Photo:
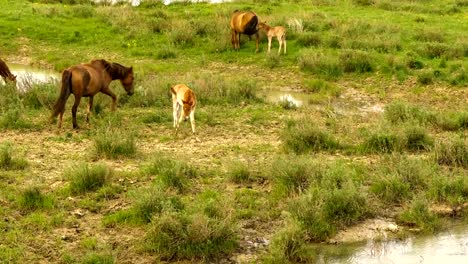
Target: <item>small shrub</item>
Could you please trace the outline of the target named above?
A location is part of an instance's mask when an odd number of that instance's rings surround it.
[[[107,129],[105,130],[101,129],[94,138],[94,144],[97,157],[101,157],[115,159],[126,157],[132,157],[136,154],[137,150],[135,139],[134,135],[123,130],[111,129]]]
[[[159,188],[153,187],[144,191],[137,195],[134,208],[133,209],[136,217],[145,223],[150,223],[154,215],[162,213],[168,211],[180,211],[184,209],[184,205],[178,196],[165,192]]]
[[[468,146],[463,139],[457,139],[450,142],[443,143],[443,141],[436,145],[435,152],[435,158],[438,164],[452,166],[457,166],[465,168],[468,168]]]
[[[433,147],[433,142],[432,138],[430,138],[425,129],[418,127],[411,127],[405,131],[405,148],[411,151],[429,150]]]
[[[439,115],[436,122],[438,126],[445,130],[452,131],[453,131],[461,129],[467,129],[468,127],[468,114],[467,110],[462,112],[458,112],[445,116]]]
[[[14,152],[14,150],[12,144],[8,142],[0,144],[0,169],[7,170],[20,170],[24,169],[28,166],[28,162],[24,159],[15,157]]]
[[[171,158],[166,157],[162,155],[154,158],[150,164],[144,169],[147,174],[158,176],[158,180],[161,184],[167,188],[172,188],[180,192],[185,192],[188,188],[189,183],[188,179],[194,178],[198,175],[198,171],[194,168],[183,162],[175,160]]]
[[[172,59],[177,57],[177,54],[175,50],[171,48],[166,47],[166,48],[161,49],[157,52],[156,57],[158,59]]]
[[[371,186],[370,191],[378,197],[386,202],[391,203],[399,203],[406,200],[411,194],[410,183],[404,182],[402,178],[395,175],[389,175],[384,177],[378,178]]]
[[[237,184],[246,183],[250,182],[252,179],[252,174],[247,165],[241,162],[232,162],[229,167],[228,170],[228,179],[233,182]]]
[[[306,246],[306,234],[302,229],[300,225],[293,221],[290,221],[287,226],[283,228],[274,235],[270,246],[268,254],[262,263],[315,263],[317,259],[313,256],[310,256]]]
[[[281,62],[280,57],[276,52],[270,52],[266,57],[265,66],[271,69],[278,67],[279,67]]]
[[[415,39],[422,42],[437,42],[441,43],[444,42],[444,35],[442,32],[438,31],[423,30],[419,30],[414,36],[414,40]]]
[[[441,225],[440,221],[436,214],[429,211],[428,206],[428,201],[421,199],[417,199],[412,202],[409,208],[406,209],[398,218],[398,219],[402,224],[419,227],[423,232],[427,232],[432,233],[439,229]]]
[[[238,247],[238,238],[236,228],[230,219],[214,219],[202,214],[187,215],[182,213],[163,213],[157,220],[153,222],[146,236],[145,242],[145,246],[148,251],[156,253],[160,258],[165,260],[200,259],[206,259],[218,257],[230,253]]]
[[[316,33],[302,33],[297,39],[297,44],[302,46],[304,47],[319,46],[322,42],[322,40],[320,34]]]
[[[431,123],[435,121],[435,114],[428,111],[424,109],[418,108],[420,107],[410,105],[406,103],[399,101],[395,101],[385,106],[385,110],[384,115],[385,119],[393,123],[398,123],[411,121],[415,121],[420,124],[425,125],[423,124]]]
[[[367,211],[366,204],[366,197],[355,188],[346,187],[342,189],[336,189],[328,193],[325,198],[322,207],[323,212],[326,219],[333,221],[338,224],[346,226],[354,223],[360,219],[365,215]]]
[[[87,164],[83,164],[73,167],[65,172],[65,178],[70,179],[70,189],[72,193],[77,194],[82,194],[87,192],[94,191],[109,183],[112,176],[112,172],[110,168],[103,164],[99,164],[91,166]]]
[[[304,71],[308,71],[321,76],[326,79],[336,79],[340,77],[343,73],[342,67],[340,65],[338,59],[332,56],[326,56],[322,54],[309,53],[306,53],[299,55],[298,60],[299,67]]]
[[[424,71],[419,74],[418,73],[417,79],[418,83],[424,85],[428,85],[433,83],[434,81],[434,75],[429,71]]]
[[[353,50],[343,52],[340,56],[340,64],[344,72],[349,73],[361,73],[372,72],[374,69],[371,56],[367,53]]]
[[[31,128],[34,126],[26,120],[24,118],[22,112],[19,108],[12,108],[2,113],[0,111],[0,129],[26,129]]]
[[[286,151],[290,151],[294,153],[299,154],[311,151],[316,152],[326,150],[331,151],[336,150],[341,148],[341,147],[337,140],[330,134],[326,131],[319,130],[310,120],[303,120],[292,125],[287,127],[283,132],[282,137],[283,145]]]
[[[462,173],[457,175],[438,176],[433,180],[428,192],[430,196],[439,202],[447,202],[454,208],[464,204],[468,199],[468,177],[465,176],[462,170]]]
[[[278,160],[273,163],[271,169],[271,175],[273,179],[275,191],[280,194],[299,193],[303,192],[307,190],[314,179],[318,177],[323,173],[321,165],[315,162],[310,161],[309,159],[296,157],[297,158],[286,160]]]
[[[391,153],[395,151],[399,151],[401,148],[401,143],[399,138],[396,134],[389,132],[380,132],[371,134],[368,138],[367,137],[361,147],[364,152],[377,153]]]
[[[53,206],[53,202],[52,198],[46,195],[42,194],[39,188],[35,187],[31,187],[24,190],[20,195],[18,203],[20,208],[27,211],[33,211],[39,209],[47,208],[51,208]]]

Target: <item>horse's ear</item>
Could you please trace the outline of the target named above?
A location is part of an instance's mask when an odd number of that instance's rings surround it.
[[[129,69],[130,70],[128,71],[133,73],[133,69],[132,65]]]

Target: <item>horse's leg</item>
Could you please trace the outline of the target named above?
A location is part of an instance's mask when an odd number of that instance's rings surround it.
[[[268,36],[268,53],[270,53],[271,49],[271,47],[272,37],[270,36]]]
[[[76,116],[77,110],[78,107],[81,99],[81,95],[75,95],[75,99],[74,104],[72,108],[72,114],[73,124],[73,128],[75,129],[79,128],[77,124]]]
[[[176,100],[173,100],[173,127],[176,128],[178,117],[178,104]]]
[[[282,42],[281,37],[282,36],[277,36],[278,41],[279,45],[278,55],[280,55],[281,51]]]
[[[89,96],[88,106],[86,120],[89,124],[89,117],[91,113],[93,105],[93,96]]]
[[[190,114],[190,120],[193,134],[194,132],[195,134],[195,120],[194,116],[195,108],[193,108]]]
[[[117,98],[115,94],[108,88],[110,87],[106,87],[106,88],[101,90],[101,92],[111,97],[112,99],[112,103],[111,110],[114,111],[116,110],[116,102]]]
[[[240,49],[240,39],[241,33],[237,33],[236,36],[236,49]]]

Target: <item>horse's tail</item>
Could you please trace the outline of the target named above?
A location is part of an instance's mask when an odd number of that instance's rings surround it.
[[[53,113],[51,117],[53,118],[57,117],[58,114],[64,111],[65,105],[69,95],[70,95],[71,91],[71,82],[72,72],[69,70],[65,70],[62,74],[61,89],[60,95],[53,107]]]

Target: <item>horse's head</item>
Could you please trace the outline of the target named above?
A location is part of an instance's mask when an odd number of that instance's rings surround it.
[[[17,76],[12,74],[10,74],[7,78],[8,80],[14,83],[16,83],[17,79]]]
[[[133,95],[134,91],[134,78],[133,67],[129,67],[131,68],[126,68],[123,77],[119,80],[126,91],[128,95]]]

